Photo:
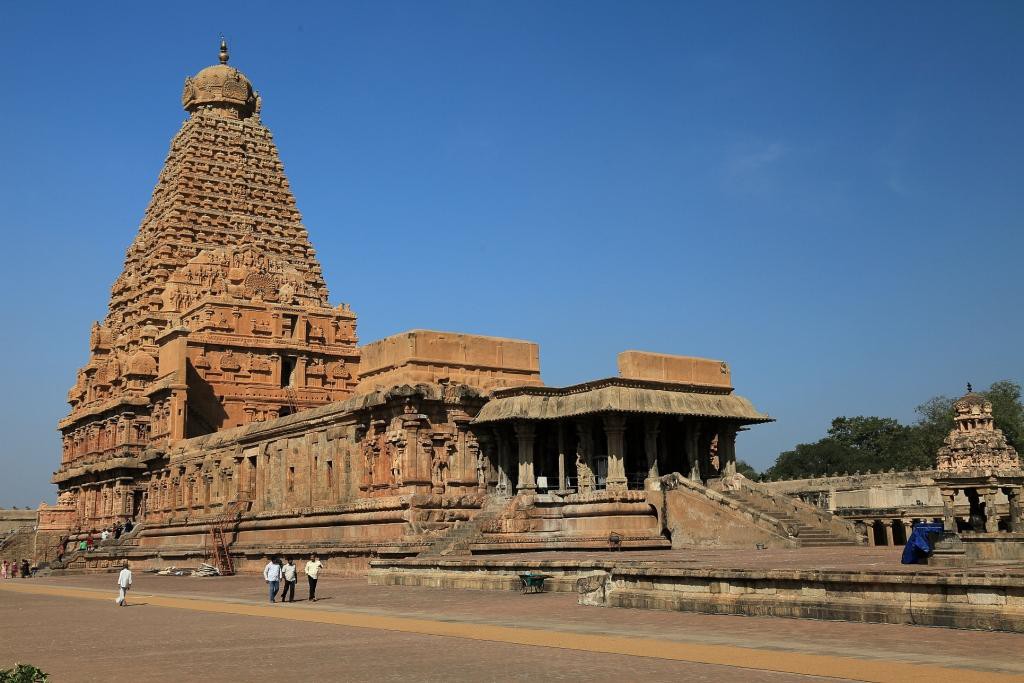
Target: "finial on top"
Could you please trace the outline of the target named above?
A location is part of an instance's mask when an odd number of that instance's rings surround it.
[[[967,384],[967,391],[968,393],[972,393],[973,389],[971,384],[969,381]]]
[[[219,59],[221,64],[227,64],[229,59],[229,55],[228,50],[226,39],[222,35],[220,46]]]

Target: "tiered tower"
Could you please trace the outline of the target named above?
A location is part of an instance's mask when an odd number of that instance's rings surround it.
[[[123,271],[113,284],[107,317],[92,327],[89,358],[68,395],[72,413],[58,424],[63,437],[62,466],[53,479],[61,488],[61,503],[76,505],[83,526],[133,514],[128,492],[139,475],[155,463],[142,459],[142,451],[158,452],[174,441],[256,421],[270,419],[348,396],[356,385],[359,358],[355,315],[348,306],[329,307],[327,288],[269,130],[260,121],[261,98],[244,75],[228,64],[227,44],[221,43],[220,62],[186,79],[182,101],[189,115],[172,144],[136,238],[127,251]]]

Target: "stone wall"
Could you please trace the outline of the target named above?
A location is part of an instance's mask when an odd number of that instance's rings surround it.
[[[37,510],[10,508],[12,509],[0,508],[0,536],[22,527],[36,525],[38,517]]]

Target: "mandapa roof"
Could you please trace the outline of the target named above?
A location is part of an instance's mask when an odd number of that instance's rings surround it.
[[[623,412],[733,419],[745,424],[761,423],[775,421],[771,417],[758,411],[748,399],[718,388],[618,378],[610,378],[564,388],[538,387],[523,387],[496,391],[493,398],[484,405],[472,423],[477,424],[519,419],[553,419],[607,412]]]

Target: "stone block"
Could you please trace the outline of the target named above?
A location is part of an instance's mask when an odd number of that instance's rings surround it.
[[[423,330],[413,330],[372,342],[361,348],[360,383],[356,392],[363,393],[377,389],[404,384],[436,383],[440,380],[469,384],[485,390],[522,385],[541,385],[538,344],[527,341],[458,333]]]
[[[618,365],[619,375],[624,378],[731,388],[731,373],[727,364],[723,361],[692,357],[630,350],[618,354]]]

